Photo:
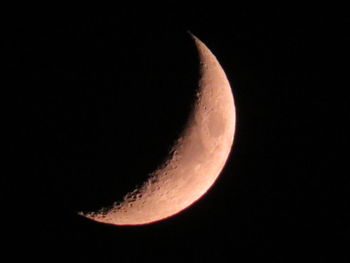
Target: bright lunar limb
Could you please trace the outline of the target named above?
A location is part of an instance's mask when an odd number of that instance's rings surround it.
[[[122,201],[113,205],[109,208],[104,208],[99,211],[79,214],[95,221],[115,225],[139,225],[152,223],[172,216],[187,208],[207,192],[221,172],[229,155],[232,145],[234,136],[236,115],[232,91],[228,80],[220,64],[210,50],[196,37],[192,35],[199,53],[201,74],[194,106],[184,130],[172,148],[165,162],[156,170],[150,176],[142,185],[126,195]]]

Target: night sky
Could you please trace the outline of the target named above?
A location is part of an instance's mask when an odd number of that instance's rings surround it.
[[[10,145],[10,172],[2,175],[2,187],[5,199],[3,232],[10,233],[7,244],[16,251],[12,256],[16,257],[23,248],[30,248],[28,252],[23,252],[28,259],[55,258],[83,260],[96,259],[100,262],[147,262],[156,259],[166,262],[179,259],[183,262],[303,262],[347,262],[350,258],[346,254],[349,225],[348,183],[346,172],[341,167],[348,155],[339,150],[348,142],[344,115],[348,108],[344,94],[347,85],[331,78],[331,72],[336,68],[338,80],[347,73],[348,67],[339,67],[346,48],[345,16],[327,8],[305,10],[301,8],[212,8],[208,6],[185,10],[174,7],[161,12],[116,8],[114,15],[100,14],[67,14],[13,15],[7,22],[5,43],[8,56],[5,91],[10,93],[4,97],[10,105],[5,112]],[[233,148],[223,172],[208,193],[192,206],[176,216],[154,224],[135,227],[120,227],[96,223],[77,215],[78,211],[92,211],[111,204],[141,182],[161,163],[185,124],[190,111],[198,81],[198,58],[194,44],[187,31],[199,37],[217,57],[225,71],[231,84],[237,109],[237,124]]]

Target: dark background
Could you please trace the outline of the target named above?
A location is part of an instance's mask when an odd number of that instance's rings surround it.
[[[348,156],[344,149],[348,139],[346,130],[348,103],[344,94],[348,86],[341,79],[349,73],[346,56],[348,33],[346,17],[339,8],[265,8],[226,7],[169,8],[164,11],[115,8],[113,15],[76,13],[11,15],[6,24],[5,51],[8,56],[5,91],[10,93],[3,97],[10,103],[5,113],[10,123],[4,127],[11,133],[4,140],[10,142],[10,171],[2,176],[5,200],[3,232],[11,233],[6,241],[15,252],[11,256],[24,256],[28,258],[91,260],[123,262],[149,261],[157,259],[167,262],[178,258],[183,262],[251,262],[255,261],[282,262],[306,260],[310,262],[347,262],[349,216],[347,171],[342,168]],[[237,109],[237,123],[234,146],[221,176],[205,196],[185,211],[169,219],[153,224],[135,227],[122,227],[99,224],[78,216],[77,212],[95,210],[118,200],[135,185],[141,182],[161,162],[184,125],[191,107],[198,78],[198,63],[196,50],[187,30],[200,38],[219,59],[231,83]]]

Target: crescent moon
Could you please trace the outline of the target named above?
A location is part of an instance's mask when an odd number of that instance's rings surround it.
[[[236,115],[232,91],[228,80],[220,64],[210,50],[196,37],[192,35],[199,54],[201,75],[193,109],[184,130],[172,148],[165,162],[149,176],[147,180],[139,187],[125,195],[124,199],[108,208],[104,208],[99,211],[79,214],[98,222],[117,225],[142,225],[159,221],[174,215],[187,208],[205,194],[214,183],[224,167],[231,150],[234,136]]]

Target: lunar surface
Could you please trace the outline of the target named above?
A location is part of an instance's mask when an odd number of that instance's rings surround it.
[[[200,69],[201,75],[192,112],[182,133],[174,144],[165,162],[151,174],[143,184],[127,194],[122,201],[114,204],[108,208],[103,208],[99,211],[79,214],[98,222],[117,225],[139,225],[152,223],[172,216],[187,208],[207,192],[221,172],[229,155],[233,142],[235,127],[235,107],[231,87],[223,70],[216,58],[206,46],[196,37],[192,36],[198,50],[200,61]]]

